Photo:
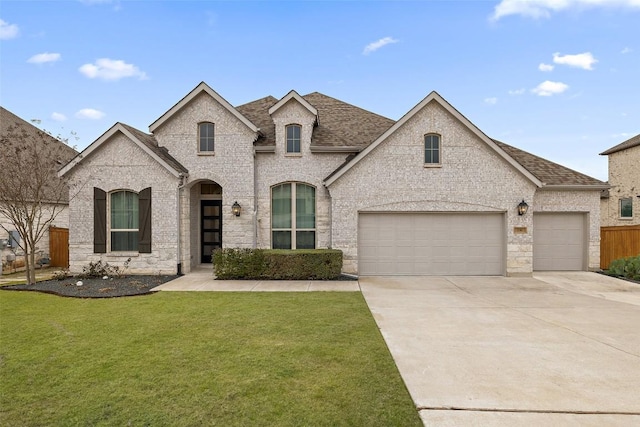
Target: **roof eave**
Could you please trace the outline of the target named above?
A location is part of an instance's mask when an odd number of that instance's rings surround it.
[[[311,145],[309,150],[313,153],[357,153],[363,150],[361,147],[351,146],[317,146]]]
[[[558,184],[552,185],[546,184],[539,189],[542,191],[599,191],[606,190],[612,187],[608,184],[602,183],[604,184]]]

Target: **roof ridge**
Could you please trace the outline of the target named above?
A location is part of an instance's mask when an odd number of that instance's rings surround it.
[[[395,124],[396,120],[390,118],[377,113],[366,109],[350,103],[322,93],[317,91],[315,91],[308,94],[302,96],[304,99],[308,96],[316,94],[321,96],[349,106],[362,111],[379,117],[385,119],[393,121]]]

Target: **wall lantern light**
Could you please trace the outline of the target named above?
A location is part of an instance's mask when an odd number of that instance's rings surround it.
[[[523,199],[517,206],[518,215],[520,215],[521,216],[526,214],[528,210],[528,205]]]
[[[236,200],[232,206],[232,211],[233,215],[238,216],[236,217],[240,216],[241,212],[241,206]]]

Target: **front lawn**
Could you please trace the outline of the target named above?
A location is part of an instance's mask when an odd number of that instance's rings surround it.
[[[161,292],[153,295],[111,299],[75,299],[28,292],[0,291],[0,425],[23,426],[48,425],[219,426],[346,426],[421,426],[420,419],[364,300],[359,293],[255,293]]]

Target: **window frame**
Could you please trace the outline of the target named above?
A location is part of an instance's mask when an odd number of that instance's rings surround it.
[[[140,253],[140,218],[139,220],[140,212],[140,206],[139,193],[128,189],[119,189],[108,192],[106,211],[107,213],[107,228],[106,232],[108,253]],[[134,217],[138,227],[136,228],[117,229],[112,227],[113,217],[113,204],[112,197],[119,193],[128,193],[136,196],[137,210]],[[113,242],[112,233],[129,233],[136,232],[135,248],[129,248],[121,250],[113,250]]]
[[[293,123],[285,126],[285,154],[292,156],[299,156],[302,154],[301,150],[301,146],[302,126],[299,124]],[[295,135],[289,138],[289,129],[298,129],[299,133],[296,140]],[[291,152],[289,149],[289,141],[291,141],[293,150]],[[297,141],[297,146],[295,145]],[[297,151],[294,149],[297,148]]]
[[[427,133],[423,135],[423,161],[425,167],[442,167],[442,136],[437,133]],[[427,140],[437,136],[437,148],[433,148],[433,144],[429,147],[427,147]],[[431,155],[430,157],[432,161],[427,162],[427,154],[430,153]],[[434,153],[436,153],[438,162],[433,161]]]
[[[206,121],[198,123],[198,154],[203,155],[215,155],[215,123]],[[209,126],[210,124],[212,131],[212,136],[207,135],[205,136],[202,135],[202,130],[204,126]],[[203,138],[205,138],[206,149],[204,150],[202,149],[203,143]],[[211,144],[211,148],[209,151],[208,147],[209,141]],[[210,141],[207,140],[210,139]]]
[[[271,217],[270,228],[271,248],[278,249],[274,247],[274,232],[289,232],[291,245],[288,249],[292,250],[307,249],[317,249],[317,187],[304,182],[291,181],[289,182],[282,182],[272,186],[270,193],[270,204],[271,202],[270,213]],[[290,217],[290,227],[273,228],[274,223],[273,218],[274,214],[273,207],[273,193],[275,189],[285,185],[290,185],[290,209],[289,213]],[[307,187],[313,189],[313,228],[307,227],[302,228],[297,226],[297,197],[298,185]],[[297,232],[313,232],[313,248],[298,248],[297,237]],[[283,250],[288,248],[279,248]]]
[[[629,220],[633,219],[633,197],[625,197],[619,199],[618,208],[619,206],[619,219],[625,220]],[[629,213],[631,213],[627,216],[623,215],[625,209],[623,206],[624,201],[625,202],[629,202]]]

